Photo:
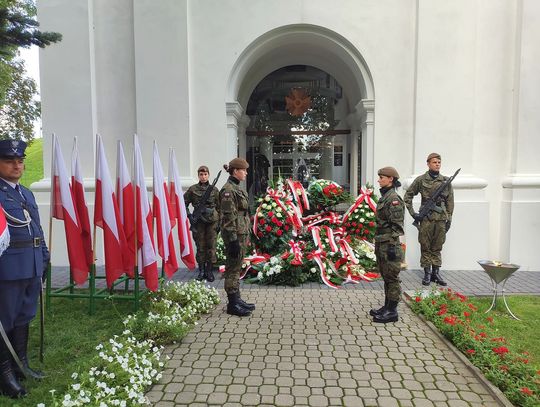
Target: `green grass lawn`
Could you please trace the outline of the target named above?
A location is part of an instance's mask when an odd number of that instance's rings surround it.
[[[36,139],[26,148],[25,171],[23,176],[21,179],[21,184],[28,187],[33,183],[43,178],[44,173],[43,162],[43,139]]]
[[[525,351],[529,353],[530,362],[540,369],[540,296],[510,296],[507,301],[509,306],[512,311],[521,321],[513,319],[507,312],[502,299],[498,300],[496,308],[489,313],[494,319],[493,327],[496,331],[498,335],[505,337],[508,341],[516,350],[521,352]],[[479,312],[485,312],[491,304],[491,298],[470,298],[471,302],[479,307]]]
[[[131,303],[121,302],[113,303],[109,300],[97,301],[95,315],[89,316],[88,311],[88,300],[53,298],[50,311],[45,314],[45,354],[43,366],[39,362],[39,316],[32,322],[29,349],[30,365],[35,368],[44,371],[48,377],[40,382],[29,380],[23,382],[30,394],[23,399],[15,400],[0,396],[0,406],[4,407],[21,406],[35,406],[39,403],[51,404],[51,397],[50,390],[55,388],[57,396],[61,396],[66,390],[71,381],[71,374],[80,369],[88,370],[90,366],[90,360],[96,354],[95,346],[101,342],[106,340],[123,331],[123,321],[126,316],[134,311]]]

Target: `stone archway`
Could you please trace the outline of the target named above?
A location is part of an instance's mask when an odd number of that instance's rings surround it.
[[[352,145],[353,151],[361,151],[361,179],[358,179],[358,153],[351,155],[351,182],[351,190],[358,191],[358,185],[373,179],[374,173],[373,155],[374,151],[374,124],[375,95],[373,80],[367,64],[357,49],[346,39],[335,32],[322,27],[311,25],[291,25],[274,29],[264,34],[251,43],[238,58],[230,74],[226,92],[227,138],[227,152],[229,156],[244,155],[246,151],[245,131],[249,121],[245,111],[250,95],[259,82],[267,75],[275,70],[288,65],[310,65],[330,73],[347,91],[348,114],[339,127],[351,129]]]

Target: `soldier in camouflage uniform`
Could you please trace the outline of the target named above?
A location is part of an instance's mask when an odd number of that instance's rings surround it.
[[[220,191],[220,197],[221,219],[220,223],[222,236],[226,247],[226,263],[224,287],[228,297],[227,313],[239,316],[248,316],[255,308],[254,304],[247,303],[240,298],[239,281],[242,263],[245,253],[245,247],[248,241],[250,230],[250,223],[248,211],[248,194],[238,185],[246,178],[249,165],[245,159],[235,158],[229,164],[223,166],[230,175],[227,181]]]
[[[205,279],[210,282],[214,281],[213,266],[216,262],[216,242],[219,217],[219,190],[209,183],[209,170],[207,166],[199,166],[198,173],[199,182],[191,186],[184,194],[184,198],[187,209],[190,204],[195,208],[200,204],[202,197],[208,188],[213,188],[212,192],[205,203],[201,218],[194,226],[193,236],[197,247],[197,253],[196,257],[199,269],[197,280],[201,280]]]
[[[447,284],[440,275],[440,268],[442,264],[441,251],[446,238],[446,234],[450,228],[451,224],[454,207],[454,198],[452,186],[450,184],[438,199],[436,203],[436,209],[421,221],[420,225],[418,239],[421,247],[421,256],[420,263],[424,271],[423,285],[430,285],[431,281],[442,286],[446,286]],[[441,160],[441,156],[436,153],[431,153],[427,158],[428,171],[424,174],[416,178],[406,192],[404,199],[408,211],[415,220],[419,220],[412,203],[414,197],[419,193],[421,194],[421,205],[423,205],[427,200],[447,178],[440,174]]]
[[[392,167],[383,167],[378,172],[381,197],[377,204],[376,218],[375,249],[378,270],[384,281],[385,303],[380,309],[372,309],[369,314],[373,316],[373,321],[381,323],[396,322],[398,318],[397,306],[401,298],[401,289],[399,276],[403,254],[399,238],[405,233],[403,227],[405,207],[402,199],[397,193],[396,189],[401,185],[398,172]]]

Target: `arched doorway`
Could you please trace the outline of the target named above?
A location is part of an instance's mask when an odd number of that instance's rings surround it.
[[[294,25],[277,28],[263,35],[249,45],[239,57],[231,73],[227,89],[228,101],[226,107],[228,134],[228,154],[246,156],[250,148],[266,149],[265,154],[269,166],[268,177],[274,177],[274,168],[282,168],[291,174],[297,174],[307,160],[318,160],[308,154],[320,154],[317,176],[330,178],[338,171],[329,171],[330,163],[335,167],[346,167],[346,174],[340,175],[342,183],[348,184],[354,196],[360,184],[373,180],[374,98],[374,89],[370,73],[364,60],[356,48],[340,35],[325,28],[311,25]],[[272,134],[282,146],[282,152],[274,157],[275,150],[272,143],[272,156],[268,155],[268,139],[256,143],[248,138],[270,136],[262,133],[256,134],[252,132],[262,130],[253,125],[255,107],[250,101],[261,102],[265,87],[275,79],[285,78],[289,75],[304,81],[316,80],[328,81],[329,86],[303,86],[312,89],[325,89],[326,97],[337,104],[332,108],[335,119],[327,130],[335,133],[316,134],[319,152],[301,151],[310,147],[298,142],[298,134],[292,134],[293,128],[281,129],[282,134]],[[346,153],[343,143],[334,150],[336,137],[345,137]],[[288,89],[284,86],[277,94],[301,88],[293,86]],[[328,95],[331,84],[337,85],[333,95]],[[281,108],[278,103],[269,107],[269,111]],[[294,69],[303,70],[303,74],[290,74]]]

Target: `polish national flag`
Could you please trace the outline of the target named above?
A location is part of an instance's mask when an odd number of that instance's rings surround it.
[[[152,291],[158,290],[158,268],[153,237],[153,216],[147,192],[142,157],[137,137],[135,135],[134,140],[134,184],[136,191],[136,217],[138,258],[138,266],[139,274],[143,275],[146,287]]]
[[[4,211],[1,205],[0,206],[0,256],[1,256],[3,252],[7,249],[9,245],[10,239],[9,229],[7,225],[7,221],[5,217]]]
[[[71,274],[76,284],[82,284],[88,279],[89,266],[87,262],[82,237],[82,228],[76,211],[72,192],[67,171],[61,150],[57,138],[53,135],[53,143],[52,176],[53,182],[52,195],[52,217],[64,220],[64,224]]]
[[[124,261],[123,257],[128,252],[126,239],[120,219],[119,211],[102,142],[101,138],[98,134],[96,142],[96,176],[94,220],[95,225],[102,228],[104,237],[105,267],[107,285],[110,289],[113,283],[124,273]]]
[[[74,198],[75,207],[80,224],[84,251],[87,264],[90,266],[94,263],[94,259],[92,246],[91,229],[89,215],[85,197],[85,193],[81,168],[79,159],[79,155],[77,145],[77,138],[75,138],[72,154],[72,176],[71,180],[72,184],[72,191]]]
[[[169,157],[169,186],[171,201],[172,211],[174,219],[178,221],[178,234],[180,245],[181,258],[184,264],[191,270],[195,269],[196,265],[196,260],[191,237],[190,225],[180,184],[180,179],[174,150],[171,147]]]
[[[174,220],[171,210],[168,190],[165,181],[156,142],[154,140],[153,157],[153,205],[154,215],[157,221],[158,253],[163,258],[165,272],[169,278],[177,271],[178,267],[172,233],[172,228]]]
[[[135,210],[134,193],[133,186],[125,158],[122,143],[118,140],[117,161],[117,173],[116,194],[120,217],[127,243],[127,252],[125,257],[125,271],[128,276],[133,277],[134,273],[136,250],[135,219]]]

